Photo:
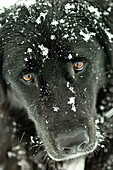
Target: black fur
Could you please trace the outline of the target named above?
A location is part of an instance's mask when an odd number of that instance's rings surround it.
[[[110,0],[86,0],[88,1],[68,0],[46,1],[40,0],[30,7],[22,6],[15,6],[8,9],[4,9],[4,12],[0,14],[0,21],[1,25],[0,32],[0,101],[1,105],[0,122],[0,162],[5,170],[20,170],[23,165],[26,170],[33,169],[49,170],[64,169],[64,165],[68,163],[72,153],[67,150],[59,149],[59,142],[77,135],[86,131],[90,141],[82,149],[82,156],[86,155],[86,170],[102,170],[113,169],[112,153],[112,129],[112,115],[110,118],[105,115],[113,106],[113,20],[113,2]],[[84,69],[78,72],[73,70],[73,64],[78,61],[84,61],[85,65]],[[32,73],[34,78],[31,83],[26,83],[22,78],[25,73]],[[74,150],[75,156],[79,151]],[[92,157],[92,152],[97,149]],[[72,96],[73,102],[69,101]],[[95,145],[98,140],[98,147]],[[97,136],[95,133],[101,133]]]

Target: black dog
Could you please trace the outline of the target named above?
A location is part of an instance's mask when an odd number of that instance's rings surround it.
[[[42,0],[28,8],[25,6],[15,6],[6,10],[0,16],[1,29],[0,30],[0,93],[1,111],[0,132],[2,140],[0,146],[0,156],[1,162],[5,169],[18,169],[23,166],[27,169],[42,169],[50,169],[61,166],[51,160],[60,161],[69,160],[73,158],[84,157],[95,150],[102,139],[103,141],[103,135],[98,135],[98,129],[95,121],[98,117],[97,110],[99,102],[104,96],[100,91],[104,85],[112,83],[110,76],[106,76],[112,69],[113,56],[112,52],[113,48],[113,19],[112,2],[94,0],[84,1],[70,0],[56,1]],[[46,167],[39,163],[46,159],[47,163]]]

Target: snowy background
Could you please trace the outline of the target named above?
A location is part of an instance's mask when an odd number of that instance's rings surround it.
[[[0,0],[0,9],[2,9],[4,7],[8,8],[8,7],[13,5],[16,4],[26,4],[26,6],[28,6],[36,2],[35,0],[28,0],[30,1],[26,0]]]
[[[6,7],[10,7],[9,6],[14,4],[19,0],[0,0],[0,8]]]

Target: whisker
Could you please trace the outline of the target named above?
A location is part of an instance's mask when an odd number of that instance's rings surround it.
[[[48,155],[47,152],[42,160],[43,161],[45,161]]]
[[[25,136],[25,132],[24,131],[19,141],[20,145],[22,141],[24,136]]]
[[[111,71],[107,71],[102,74],[104,75],[111,73],[109,72]]]

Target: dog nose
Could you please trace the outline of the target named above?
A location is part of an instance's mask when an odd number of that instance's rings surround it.
[[[55,140],[55,142],[56,146],[59,151],[62,151],[67,154],[78,151],[80,151],[84,150],[85,146],[89,143],[89,137],[87,131],[83,131],[81,132],[76,133],[73,135],[65,135]]]

